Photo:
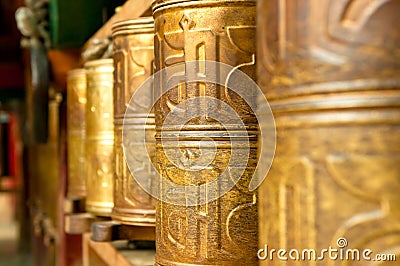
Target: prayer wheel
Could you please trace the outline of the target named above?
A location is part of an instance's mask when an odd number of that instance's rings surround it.
[[[112,59],[100,59],[87,62],[84,66],[87,76],[87,93],[86,112],[85,116],[86,120],[86,135],[85,152],[86,174],[86,210],[91,213],[98,216],[110,216],[113,206],[114,144],[113,109],[113,74],[114,68]]]
[[[84,69],[75,69],[67,72],[67,133],[68,155],[68,177],[67,196],[70,198],[82,198],[86,196],[85,175],[85,131],[86,127],[85,122],[86,98],[86,73]]]
[[[263,265],[278,265],[303,261],[302,250],[316,249],[316,253],[305,259],[307,265],[372,265],[374,255],[378,253],[391,253],[399,256],[400,234],[400,75],[400,30],[397,26],[400,9],[400,1],[300,1],[264,1],[258,1],[257,70],[258,82],[263,90],[275,116],[277,131],[277,148],[271,170],[259,190],[259,256]],[[283,262],[275,253],[271,259],[271,249],[297,250],[301,253],[283,254],[289,261]],[[338,250],[336,260],[320,252],[330,247]],[[357,261],[346,258],[350,249],[358,250],[361,260]],[[365,249],[371,249],[370,262],[362,258]],[[341,259],[339,254],[347,254]]]
[[[115,143],[115,169],[114,192],[114,206],[112,214],[112,219],[128,225],[150,226],[154,226],[155,222],[155,200],[140,187],[131,174],[139,174],[149,175],[149,180],[155,173],[147,161],[141,161],[143,167],[135,169],[131,173],[128,168],[125,161],[122,145],[122,129],[124,125],[127,134],[135,134],[145,127],[147,136],[150,155],[153,159],[155,151],[155,136],[154,114],[150,114],[147,120],[148,115],[145,111],[140,112],[140,108],[144,105],[151,106],[153,97],[153,91],[148,91],[148,95],[138,100],[136,104],[131,101],[130,108],[137,108],[135,115],[125,114],[126,109],[132,96],[135,91],[153,72],[154,49],[154,24],[152,16],[133,20],[128,20],[115,23],[112,28],[113,35],[114,63],[115,70],[114,75],[114,121]],[[129,143],[130,149],[135,149],[135,143]],[[134,159],[140,160],[140,156]]]
[[[215,69],[211,70],[205,62],[212,61],[227,64],[248,74],[251,78],[255,78],[255,26],[256,20],[255,7],[256,1],[153,1],[153,16],[155,20],[155,63],[157,71],[185,63],[186,67],[183,72],[170,71],[161,75],[159,80],[155,80],[156,94],[160,97],[155,106],[156,136],[156,166],[163,180],[159,183],[161,193],[156,209],[156,265],[257,265],[257,205],[255,192],[250,192],[247,188],[256,164],[257,142],[257,118],[240,97],[223,85],[230,82],[229,77],[218,82],[190,82],[188,76],[197,76],[218,75],[219,66],[215,65]],[[220,187],[230,177],[218,178],[233,164],[240,164],[240,159],[248,163],[237,183],[223,195],[215,197],[216,190],[209,190],[201,185],[213,183]],[[249,154],[238,160],[233,158],[232,153],[241,153],[242,139],[238,138],[236,143],[226,134],[229,129],[241,134],[248,134]],[[226,126],[209,114],[219,114],[220,107],[226,105],[234,110],[242,124],[232,119]],[[163,94],[163,88],[177,79],[183,82]],[[185,186],[183,190],[165,188],[167,181]],[[207,163],[203,164],[204,155],[211,154],[214,148],[215,156]],[[166,124],[169,115],[176,112],[180,113],[177,118]],[[195,102],[200,99],[199,104],[185,109],[181,104]],[[210,100],[209,106],[201,106],[201,100],[208,97],[215,100]],[[175,204],[171,203],[176,198],[191,204]],[[188,62],[198,60],[196,67]],[[190,120],[180,122],[178,118],[186,118]]]

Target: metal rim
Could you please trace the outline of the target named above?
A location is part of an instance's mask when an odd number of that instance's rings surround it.
[[[112,36],[130,34],[132,34],[144,32],[153,32],[154,30],[154,22],[153,17],[140,17],[142,18],[125,20],[117,22],[112,25]]]
[[[220,1],[216,0],[170,0],[172,1],[164,0],[154,0],[152,4],[152,6],[153,16],[154,18],[156,13],[169,8],[177,7],[182,8],[195,6],[196,7],[211,7],[218,6],[239,5],[241,6],[246,5],[255,6],[256,4],[256,0],[224,0]]]

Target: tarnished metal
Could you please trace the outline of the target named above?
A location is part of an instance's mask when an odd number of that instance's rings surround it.
[[[258,1],[258,81],[268,99],[275,116],[277,129],[277,149],[271,170],[259,191],[260,248],[265,249],[261,253],[262,265],[280,265],[284,263],[275,256],[271,260],[270,253],[271,249],[299,250],[316,249],[318,253],[325,248],[370,250],[374,253],[390,253],[399,255],[400,233],[400,80],[399,76],[400,66],[400,29],[392,26],[399,21],[400,1],[301,1],[301,5],[294,1]],[[326,253],[325,260],[303,262],[310,265],[367,265],[368,261],[355,261],[331,260]],[[269,251],[265,250],[267,244]]]
[[[126,164],[122,148],[122,128],[124,123],[126,129],[132,134],[136,134],[141,128],[145,127],[148,141],[148,146],[151,157],[154,157],[155,149],[155,134],[154,115],[150,114],[149,119],[147,119],[148,113],[140,114],[140,110],[145,104],[150,105],[153,97],[152,91],[149,91],[147,97],[142,99],[137,99],[141,101],[135,106],[131,102],[131,108],[137,108],[138,112],[134,115],[123,117],[132,95],[139,86],[151,75],[153,70],[154,48],[154,23],[151,17],[132,20],[128,20],[116,23],[113,26],[114,66],[115,66],[114,79],[114,119],[115,141],[115,170],[114,205],[112,219],[128,225],[133,225],[154,226],[155,220],[155,200],[142,189],[132,176]],[[149,175],[149,179],[155,173],[147,162],[143,161],[143,168],[134,170],[134,174],[139,171],[144,172]],[[130,143],[130,148],[135,149],[135,143]],[[139,156],[136,160],[140,160]]]
[[[247,130],[250,137],[250,155],[248,166],[236,185],[223,196],[215,200],[201,205],[191,206],[179,206],[163,202],[164,197],[158,202],[156,212],[156,265],[257,265],[257,220],[256,193],[248,191],[247,187],[256,164],[257,122],[255,116],[242,99],[223,87],[215,84],[195,83],[184,83],[167,92],[156,105],[155,113],[156,123],[156,160],[158,169],[164,178],[175,183],[195,186],[216,179],[229,165],[231,156],[232,145],[230,138],[226,136],[224,127],[216,121],[204,116],[193,118],[183,129],[186,134],[180,135],[176,128],[183,125],[162,126],[165,118],[176,105],[188,99],[204,96],[216,98],[228,104],[238,113],[246,128],[240,127],[237,123],[229,126],[238,132]],[[236,67],[254,78],[255,74],[255,1],[154,1],[153,6],[153,16],[155,20],[155,64],[157,70],[180,63],[195,60],[207,60],[225,63]],[[192,165],[201,154],[200,149],[209,149],[201,143],[204,138],[211,138],[216,147],[216,153],[212,162],[201,171],[192,171],[179,168],[169,160],[166,153],[170,151],[181,151],[181,164]],[[156,89],[165,86],[172,78],[185,80],[185,73],[173,73],[174,77],[170,76],[163,77],[162,84],[155,84]],[[161,130],[166,130],[170,136],[179,136],[179,147],[170,143],[167,138],[161,141]],[[186,191],[175,191],[170,197],[189,197]],[[221,84],[228,84],[229,80],[224,80]],[[203,73],[200,65],[198,71]],[[183,111],[182,117],[188,114]]]
[[[67,194],[68,198],[81,198],[86,196],[85,175],[85,141],[86,127],[85,120],[86,98],[86,73],[84,69],[75,69],[67,72],[67,133],[68,155],[68,171]]]
[[[87,86],[86,123],[86,139],[85,150],[86,172],[86,188],[87,192],[86,201],[86,207],[87,211],[99,216],[110,216],[113,206],[113,184],[114,162],[114,138],[113,115],[113,72],[114,68],[112,59],[101,59],[88,62],[84,65],[87,75]]]

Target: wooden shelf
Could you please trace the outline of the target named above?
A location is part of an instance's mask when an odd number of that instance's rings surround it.
[[[128,249],[128,241],[100,242],[95,242],[90,239],[90,233],[84,234],[82,239],[83,243],[83,266],[137,266],[154,265],[155,250],[140,250]]]
[[[53,83],[57,84],[59,89],[66,90],[66,80],[67,72],[72,69],[79,68],[80,66],[79,62],[80,54],[80,49],[52,49],[47,52],[50,64],[50,69]]]

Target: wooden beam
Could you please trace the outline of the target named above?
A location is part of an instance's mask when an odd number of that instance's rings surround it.
[[[151,6],[152,0],[127,0],[121,8],[118,13],[117,13],[108,20],[83,46],[82,51],[85,51],[92,43],[93,39],[100,38],[106,38],[110,36],[112,32],[111,28],[114,23],[120,21],[130,19],[134,19],[139,17],[143,15]]]
[[[59,89],[66,90],[66,76],[68,71],[72,69],[80,67],[79,61],[80,57],[80,53],[79,49],[52,49],[48,51],[48,56],[50,64],[50,69],[52,76],[53,81],[57,84]]]

